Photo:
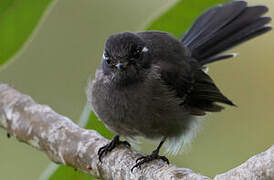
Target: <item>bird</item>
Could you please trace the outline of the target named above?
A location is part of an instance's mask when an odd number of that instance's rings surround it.
[[[161,159],[167,163],[170,161],[165,157],[158,154],[162,146],[167,141],[167,151],[176,154],[180,150],[184,143],[191,140],[197,132],[201,122],[199,118],[210,112],[219,112],[225,109],[223,105],[236,106],[233,102],[222,93],[213,80],[205,71],[206,65],[234,57],[235,53],[226,53],[226,51],[242,43],[268,32],[272,29],[268,24],[272,18],[264,15],[269,9],[263,5],[249,6],[246,1],[234,1],[215,6],[205,11],[196,19],[191,27],[178,39],[168,32],[157,31],[131,32],[123,32],[111,35],[106,41],[104,50],[100,64],[96,71],[94,79],[88,83],[86,91],[87,99],[98,119],[104,123],[108,129],[115,133],[113,139],[107,144],[99,149],[98,154],[100,161],[117,146],[121,144],[130,145],[127,141],[121,141],[119,137],[130,138],[142,137],[161,141],[152,154],[140,156],[131,170],[156,159]]]

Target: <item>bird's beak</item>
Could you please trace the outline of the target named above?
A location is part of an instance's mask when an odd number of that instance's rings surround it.
[[[122,62],[124,63],[120,62],[116,64],[115,67],[120,70],[121,70],[125,69],[128,63],[126,62]]]

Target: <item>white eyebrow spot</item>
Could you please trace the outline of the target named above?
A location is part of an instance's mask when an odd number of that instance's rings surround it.
[[[105,55],[107,53],[104,51],[102,57],[103,59],[107,59],[110,58]]]
[[[148,52],[149,49],[146,47],[145,46],[142,50],[142,52]]]

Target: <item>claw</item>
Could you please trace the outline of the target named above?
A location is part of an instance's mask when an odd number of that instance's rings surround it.
[[[169,164],[169,160],[164,156],[160,156],[160,160],[161,159],[168,164]]]
[[[121,141],[120,142],[119,137],[120,136],[116,135],[109,144],[106,145],[102,147],[98,150],[99,161],[102,162],[102,157],[107,154],[107,153],[112,151],[115,147],[121,144],[123,144],[127,146],[128,147],[130,147],[130,144],[126,141]]]
[[[138,158],[137,157],[136,163],[131,169],[131,171],[132,173],[135,168],[140,168],[142,164],[147,163],[156,159],[160,159],[167,163],[168,164],[169,164],[169,160],[164,156],[159,156],[159,152],[161,147],[165,141],[166,139],[166,137],[164,137],[161,141],[156,150],[154,150],[151,154],[146,156],[142,156]]]
[[[140,166],[138,162],[137,164],[135,164],[131,169],[131,171],[132,173],[135,168],[139,168],[140,170]]]
[[[136,163],[137,163],[146,157],[147,156],[144,156],[137,158]]]
[[[108,144],[102,147],[98,150],[99,161],[102,162],[102,156],[108,152],[110,152],[114,147],[112,149],[111,144],[112,143]]]
[[[142,165],[146,163],[150,162],[156,159],[160,159],[167,163],[168,164],[169,164],[169,160],[164,156],[160,156],[159,157],[158,152],[152,152],[152,154],[151,155],[143,156],[139,157],[136,161],[136,163],[131,169],[131,171],[132,173],[135,168],[141,168],[141,164]]]
[[[120,141],[120,144],[123,144],[129,148],[131,147],[130,143],[126,141]]]

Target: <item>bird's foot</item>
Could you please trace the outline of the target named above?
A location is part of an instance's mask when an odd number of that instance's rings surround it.
[[[110,152],[116,147],[121,144],[123,144],[129,147],[130,147],[130,144],[126,141],[120,141],[119,139],[119,135],[116,135],[111,141],[110,143],[102,147],[98,150],[99,161],[101,162],[102,161],[102,157],[108,153],[109,152]]]
[[[149,155],[139,157],[136,161],[136,164],[132,167],[131,171],[132,171],[136,168],[141,168],[141,165],[145,164],[146,163],[147,163],[156,159],[160,159],[167,163],[168,164],[169,164],[169,160],[164,156],[160,156],[159,154],[159,150],[157,149],[155,150]]]

